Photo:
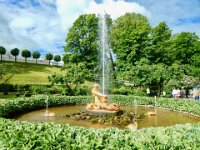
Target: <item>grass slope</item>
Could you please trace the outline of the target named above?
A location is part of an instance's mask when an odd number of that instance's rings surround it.
[[[7,83],[14,84],[48,84],[48,76],[55,73],[60,73],[61,71],[61,67],[53,66],[44,65],[38,64],[25,63],[19,62],[0,62],[1,63],[11,63],[15,67],[17,71],[14,75]],[[3,83],[8,76],[8,75],[6,76],[0,80],[0,84]]]

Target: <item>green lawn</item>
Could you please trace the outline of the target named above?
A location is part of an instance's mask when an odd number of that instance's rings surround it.
[[[18,72],[6,83],[15,84],[48,84],[48,76],[55,73],[60,73],[61,71],[61,67],[53,66],[44,65],[38,64],[25,63],[21,62],[5,62],[8,63],[12,63]],[[0,80],[0,84],[4,82],[7,76]],[[3,61],[4,62],[0,62],[1,63],[6,63]]]

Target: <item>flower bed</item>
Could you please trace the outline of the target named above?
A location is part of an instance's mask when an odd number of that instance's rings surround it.
[[[76,149],[127,149],[125,150],[132,149],[200,149],[200,138],[199,134],[200,130],[200,124],[190,125],[192,124],[178,125],[169,127],[149,128],[142,129],[134,132],[128,130],[110,129],[93,129],[61,125],[49,123],[33,123],[22,121],[18,121],[10,119],[0,118],[0,149]],[[0,116],[8,118],[13,116],[15,114],[24,112],[30,110],[45,108],[45,100],[48,96],[30,97],[32,98],[10,100],[1,105],[0,106]],[[163,107],[173,110],[182,111],[186,111],[200,116],[200,103],[195,101],[187,100],[177,100],[161,98],[157,100],[156,106]],[[84,104],[90,101],[92,97],[63,97],[61,96],[57,97],[49,96],[48,98],[50,106],[57,106],[67,104],[71,105],[76,104]],[[121,96],[110,96],[111,100],[121,104],[132,105],[134,100],[137,100],[137,104],[144,105],[149,103],[153,104],[154,99],[150,97],[150,101],[145,97]]]

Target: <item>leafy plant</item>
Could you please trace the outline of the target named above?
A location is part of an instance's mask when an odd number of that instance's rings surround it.
[[[150,128],[144,128],[133,132],[129,130],[121,130],[112,128],[108,129],[99,129],[87,128],[64,125],[49,123],[32,123],[24,121],[18,121],[4,118],[0,118],[0,149],[117,149],[158,149],[200,149],[200,143],[199,132],[200,124],[189,124],[166,127]],[[45,100],[46,96],[36,96],[36,97],[12,99],[0,104],[0,117],[10,117],[15,114],[30,110],[37,109],[45,107]],[[168,108],[172,110],[178,110],[200,115],[200,111],[199,109],[200,103],[196,101],[186,100],[179,100],[163,98],[157,98],[157,106]],[[55,106],[67,104],[84,104],[91,100],[91,96],[73,96],[69,97],[63,96],[58,97],[49,95],[49,102],[50,106]],[[127,105],[131,103],[136,99],[140,105],[144,105],[148,103],[148,97],[140,97],[115,95],[109,97],[116,102]],[[154,98],[150,98],[150,102],[154,102]]]

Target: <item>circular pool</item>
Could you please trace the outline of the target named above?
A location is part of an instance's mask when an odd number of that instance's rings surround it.
[[[113,127],[122,129],[126,128],[126,126],[118,125],[105,124],[97,122],[94,122],[86,120],[79,120],[68,118],[65,116],[73,113],[85,111],[85,105],[77,105],[73,106],[68,106],[54,107],[48,108],[48,115],[49,114],[54,114],[51,116],[52,115],[47,116],[46,113],[47,113],[47,109],[44,109],[33,111],[19,115],[14,117],[15,119],[28,121],[35,122],[51,122],[61,124],[68,124],[72,126],[80,126],[96,128],[109,128]],[[136,120],[138,125],[138,129],[150,127],[169,126],[179,124],[192,123],[196,123],[200,122],[200,117],[195,116],[184,113],[173,111],[171,111],[167,109],[156,108],[157,112],[157,116],[149,116],[145,115],[141,118],[137,118]],[[132,112],[137,114],[145,114],[150,111],[154,111],[154,108],[150,107],[140,106],[137,107],[133,106],[121,106],[121,109],[125,111],[126,112]]]

